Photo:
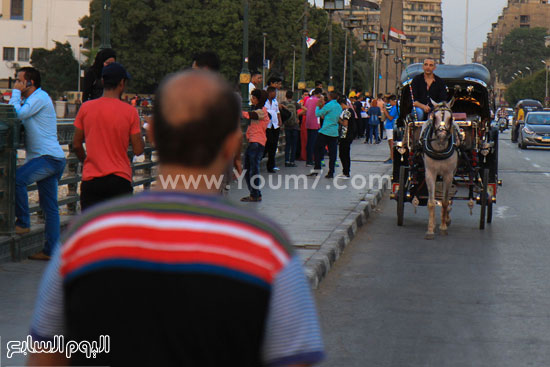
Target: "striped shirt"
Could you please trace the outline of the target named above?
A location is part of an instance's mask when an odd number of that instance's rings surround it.
[[[313,364],[323,359],[323,346],[314,302],[298,256],[293,253],[287,236],[277,225],[255,213],[250,213],[218,197],[166,192],[148,192],[129,198],[125,198],[100,205],[80,217],[70,226],[63,246],[53,257],[43,278],[31,327],[31,334],[37,340],[51,340],[56,335],[65,335],[65,340],[98,340],[100,335],[110,335],[111,351],[91,359],[77,353],[70,362],[80,365],[170,365],[203,366],[237,365],[244,366],[274,366],[290,364]]]

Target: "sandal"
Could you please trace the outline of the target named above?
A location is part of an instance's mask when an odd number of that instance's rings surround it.
[[[262,201],[262,199],[261,197],[257,197],[257,198],[251,196],[247,196],[240,199],[241,202],[258,202]]]

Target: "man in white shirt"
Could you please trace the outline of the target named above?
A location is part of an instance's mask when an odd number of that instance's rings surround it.
[[[268,158],[267,165],[267,172],[273,173],[279,170],[275,165],[275,156],[278,144],[281,118],[279,110],[279,105],[276,99],[277,89],[271,86],[267,88],[268,95],[268,99],[265,104],[266,109],[270,115],[270,122],[266,131],[267,140],[265,150]]]
[[[250,96],[253,90],[262,88],[263,78],[261,73],[256,71],[255,71],[251,73],[251,80],[249,83],[249,99],[250,101]],[[252,102],[250,102],[250,105],[252,105]]]

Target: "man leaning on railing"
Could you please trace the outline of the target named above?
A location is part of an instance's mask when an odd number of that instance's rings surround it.
[[[39,202],[45,216],[45,243],[43,251],[28,258],[36,260],[49,260],[51,254],[59,241],[60,229],[59,209],[57,204],[58,190],[58,181],[62,175],[66,162],[64,153],[58,141],[57,132],[57,120],[55,110],[51,99],[47,93],[41,89],[41,77],[39,71],[30,67],[24,67],[17,72],[17,77],[9,104],[14,106],[17,116],[22,122],[25,132],[25,142],[26,160],[24,165],[16,170],[16,224],[15,231],[17,235],[30,232],[30,218],[28,202],[27,186],[35,182],[37,183],[39,195]]]

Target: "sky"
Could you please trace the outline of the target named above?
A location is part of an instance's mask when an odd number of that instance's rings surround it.
[[[466,0],[442,0],[443,16],[443,33],[445,57],[444,62],[448,64],[460,64],[464,63],[464,44],[466,12],[465,8]],[[487,35],[491,28],[491,24],[497,20],[508,0],[469,0],[469,22],[467,62],[471,62],[475,49],[481,46],[486,39]],[[308,0],[312,3],[315,2],[318,6],[322,6],[324,0]]]

